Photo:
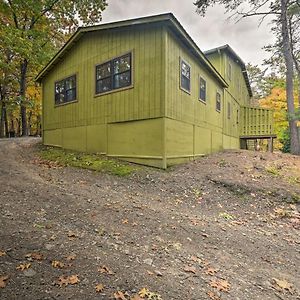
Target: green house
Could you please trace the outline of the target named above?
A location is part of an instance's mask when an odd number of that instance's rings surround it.
[[[262,137],[273,138],[272,111],[249,107],[251,91],[244,63],[228,45],[203,53],[172,14],[164,14],[154,16],[88,27],[80,28],[76,32],[40,73],[37,78],[42,87],[43,101],[43,143],[74,150],[99,153],[129,161],[162,168],[175,164],[194,159],[202,155],[228,149],[237,149],[245,146],[244,140]]]

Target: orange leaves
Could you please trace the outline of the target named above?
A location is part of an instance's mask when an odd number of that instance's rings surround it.
[[[61,276],[59,277],[57,282],[55,283],[61,287],[64,285],[66,286],[70,284],[71,285],[73,285],[79,283],[80,281],[78,277],[78,275],[73,275],[69,276]]]
[[[220,300],[220,299],[214,292],[210,291],[208,292],[207,293],[207,294],[211,300]]]
[[[185,266],[184,269],[185,272],[187,272],[191,273],[196,274],[196,268],[192,266]]]
[[[60,269],[64,268],[65,264],[62,262],[55,260],[54,259],[51,263],[51,265],[55,268],[60,268]]]
[[[76,254],[72,254],[66,257],[67,262],[68,261],[70,261],[75,260],[76,256]]]
[[[103,274],[113,275],[114,273],[114,272],[110,270],[107,266],[104,265],[98,269],[99,272]]]
[[[205,271],[206,276],[207,275],[214,276],[217,271],[217,270],[212,267],[208,267]]]
[[[213,279],[212,281],[211,279],[210,286],[214,288],[215,288],[219,291],[228,292],[230,289],[230,285],[228,281],[221,279]]]
[[[40,261],[44,259],[44,258],[43,254],[38,253],[34,252],[33,253],[29,253],[24,256],[27,258],[31,258],[29,259]]]
[[[128,300],[124,297],[126,296],[122,293],[124,292],[118,291],[114,293],[114,299],[117,300]]]
[[[7,255],[6,254],[6,252],[2,251],[0,251],[0,257]]]
[[[5,288],[6,284],[6,282],[9,278],[9,276],[5,275],[4,276],[0,276],[0,288]]]
[[[31,264],[29,263],[24,263],[26,264],[21,264],[16,267],[17,270],[23,271],[30,268],[31,266]]]
[[[139,292],[139,296],[143,298],[144,298],[149,294],[149,290],[145,288],[144,288]]]
[[[287,281],[286,280],[282,280],[275,278],[273,278],[273,286],[276,290],[281,291],[287,290],[288,291],[291,293],[293,293],[293,285]]]
[[[102,284],[98,284],[95,286],[96,292],[101,293],[104,289],[104,285]]]

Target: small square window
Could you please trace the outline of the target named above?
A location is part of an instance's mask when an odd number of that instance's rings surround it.
[[[76,74],[65,79],[59,81],[55,83],[55,104],[57,105],[73,101],[75,101],[77,96],[76,93]]]
[[[182,89],[187,92],[190,93],[190,67],[185,61],[181,60],[181,64],[180,79],[180,85],[181,89]]]
[[[206,82],[201,76],[200,79],[200,84],[199,99],[204,102],[206,102]]]
[[[221,110],[221,95],[218,91],[216,94],[216,109],[219,113]]]

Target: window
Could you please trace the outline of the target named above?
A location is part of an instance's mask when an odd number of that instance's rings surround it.
[[[181,89],[189,93],[190,93],[190,67],[185,61],[181,60],[181,64],[180,79],[180,85]]]
[[[216,109],[219,113],[221,110],[221,95],[218,91],[216,94]]]
[[[201,101],[206,102],[206,82],[201,76],[200,79],[200,87],[199,98]]]
[[[236,120],[236,124],[239,124],[239,109],[237,109],[237,115]]]
[[[227,113],[227,118],[230,119],[231,117],[231,103],[228,102]]]
[[[77,100],[76,99],[76,75],[74,75],[62,80],[55,83],[55,104],[57,105],[66,103]]]
[[[131,53],[119,57],[104,63],[96,66],[96,94],[100,94],[130,86],[132,85],[132,57]]]

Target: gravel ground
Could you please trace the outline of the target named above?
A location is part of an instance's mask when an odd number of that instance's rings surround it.
[[[245,151],[230,151],[213,155],[164,171],[142,166],[130,176],[121,177],[68,167],[67,168],[39,159],[40,140],[32,138],[0,140],[0,237],[0,299],[81,299],[134,299],[195,300],[206,299],[251,300],[300,299],[300,231],[300,158],[296,156]]]

